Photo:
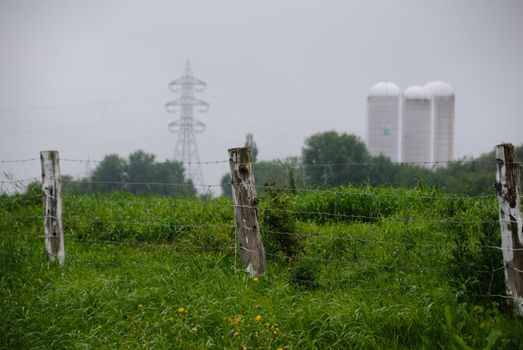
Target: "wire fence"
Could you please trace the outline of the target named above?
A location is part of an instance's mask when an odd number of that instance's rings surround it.
[[[319,230],[307,232],[292,232],[264,229],[263,232],[269,234],[300,237],[307,239],[334,239],[342,241],[356,242],[364,244],[373,244],[389,246],[398,246],[406,248],[419,247],[434,249],[454,249],[460,247],[470,247],[486,249],[517,251],[523,251],[523,248],[503,248],[498,246],[475,244],[471,245],[463,244],[458,244],[446,241],[422,241],[416,242],[409,240],[389,240],[365,238],[351,235],[341,235],[328,232],[323,232]],[[186,230],[205,229],[211,231],[217,227],[233,230],[237,227],[233,223],[216,224],[184,224],[172,222],[172,219],[163,219],[150,221],[136,220],[127,217],[118,219],[102,219],[95,215],[87,219],[84,217],[75,216],[71,218],[66,218],[65,221],[69,226],[69,230],[73,230],[81,225],[86,226],[96,225],[106,227],[127,228],[131,227],[145,229],[146,228],[160,228]],[[488,220],[464,221],[435,220],[431,221],[445,224],[456,223],[468,225],[469,224],[483,224],[485,223],[498,226],[500,222],[508,224],[512,221]],[[390,224],[399,223],[407,223],[411,227],[425,228],[428,221],[418,222],[412,219],[409,221],[380,218],[381,223],[363,224],[368,226],[375,225],[379,225],[386,222]],[[29,215],[27,216],[17,215],[15,220],[23,222],[39,221],[43,222],[46,217],[41,215]],[[232,208],[241,206],[229,205],[220,205],[210,204],[207,208],[219,207],[231,209],[231,218],[232,216]],[[177,204],[173,209],[179,209],[185,207],[195,207],[191,204],[181,205]],[[263,209],[267,212],[274,212],[277,210]],[[110,215],[118,216],[118,214],[112,213]],[[102,204],[97,201],[97,205]],[[318,213],[323,215],[327,213]]]
[[[362,197],[362,196],[381,197],[418,199],[422,200],[427,199],[471,199],[496,198],[495,193],[478,195],[466,195],[442,193],[438,193],[430,196],[425,195],[399,195],[375,193],[364,191],[360,193],[348,193],[345,191],[341,191],[325,189],[321,189],[310,187],[292,187],[278,186],[277,189],[283,191],[289,191],[301,193],[310,193],[355,196]],[[124,191],[130,186],[140,186],[147,190],[158,186],[171,187],[188,187],[213,188],[219,188],[223,186],[222,184],[203,184],[181,183],[171,182],[167,183],[161,182],[144,182],[122,181],[104,181],[88,180],[84,182],[81,180],[68,180],[69,183],[74,184],[89,185],[94,188],[93,193],[96,193],[95,185],[111,185],[120,186],[119,190]],[[41,184],[41,178],[37,177],[29,177],[30,178],[0,180],[0,184],[8,184],[13,185],[20,184],[26,186],[31,183]],[[264,185],[255,185],[256,189],[263,190],[268,187]]]
[[[468,164],[476,164],[492,166],[496,163],[472,158],[463,158],[463,159],[444,161],[422,161],[408,162],[390,161],[390,164],[397,165],[431,165]],[[347,162],[307,163],[295,161],[284,160],[279,160],[267,161],[270,162],[276,162],[283,163],[292,167],[329,167],[345,165],[353,165],[362,166],[375,165],[376,163],[370,161],[358,162],[353,161]],[[201,161],[177,161],[178,163],[183,164],[205,165],[229,163],[230,159],[219,159],[221,160]],[[36,158],[7,159],[0,159],[0,164],[19,163],[24,163],[40,161],[40,158]],[[98,163],[104,162],[103,160],[91,159],[67,158],[60,158],[60,162]],[[506,163],[509,164],[520,164],[520,162],[516,162],[514,163]],[[256,168],[256,163],[252,165]]]
[[[304,163],[294,159],[267,161],[253,165],[255,173],[258,166],[263,173],[267,163],[278,165],[282,169],[275,169],[271,171],[290,172],[299,180],[292,188],[282,183],[278,184],[281,189],[302,192],[312,192],[323,193],[322,187],[336,185],[339,180],[336,172],[348,167],[350,171],[358,174],[352,181],[359,183],[365,183],[366,179],[372,180],[374,173],[379,165],[371,161],[359,162]],[[0,192],[10,193],[23,191],[30,183],[40,181],[40,158],[0,159]],[[97,185],[116,186],[162,186],[174,188],[196,188],[198,193],[210,192],[213,188],[225,190],[223,182],[219,184],[181,183],[171,182],[167,183],[159,181],[114,180],[110,181],[88,176],[82,179],[82,186],[86,183]],[[445,168],[454,164],[473,164],[479,166],[484,170],[474,170],[490,174],[496,162],[486,162],[480,159],[465,159],[450,161],[396,162],[390,162],[391,166],[406,167],[418,166],[422,168],[434,165],[434,169]],[[64,157],[59,160],[65,165],[69,164],[82,163],[87,165],[94,164],[99,167],[105,160]],[[195,162],[178,162],[182,165],[203,165],[207,166],[228,164],[230,160],[226,159]],[[322,186],[317,178],[314,182],[320,184],[313,187],[304,186],[305,172],[316,173],[316,177],[320,176],[324,182]],[[397,179],[386,180],[384,184],[403,186],[408,185],[401,180],[403,176],[398,175]],[[481,194],[481,196],[489,196],[494,194],[491,190]],[[266,187],[258,184],[257,189],[263,192]],[[280,174],[280,178],[289,174],[284,175]],[[68,181],[73,180],[69,176]]]
[[[157,196],[153,190],[157,187],[182,187],[195,185],[186,183],[89,180],[84,194],[65,193],[64,220],[67,244],[123,246],[137,248],[166,248],[179,253],[191,254],[195,251],[226,254],[234,257],[236,267],[239,254],[233,210],[240,208],[258,208],[262,224],[262,236],[270,240],[266,256],[273,261],[311,262],[325,271],[316,279],[323,287],[383,291],[383,289],[353,284],[355,277],[378,272],[392,279],[407,280],[409,275],[441,274],[446,275],[455,273],[457,253],[475,252],[482,257],[482,265],[476,267],[475,276],[482,273],[490,283],[487,289],[473,295],[478,297],[511,299],[493,286],[493,280],[503,274],[505,267],[501,258],[502,249],[492,236],[487,241],[481,238],[494,232],[498,235],[499,225],[508,223],[498,220],[494,194],[469,196],[435,192],[430,194],[373,190],[372,186],[351,190],[305,187],[279,187],[279,191],[291,199],[278,206],[271,206],[270,200],[259,205],[234,205],[231,201],[210,198],[184,199],[173,196]],[[46,217],[38,213],[43,211],[41,202],[29,197],[18,199],[18,207],[29,206],[29,213],[9,213],[3,210],[1,220],[39,227]],[[6,172],[0,184],[18,186],[22,191],[31,183],[41,184],[41,177],[14,178]],[[271,217],[290,219],[297,223],[292,231],[268,225]],[[324,164],[291,164],[295,168],[314,167],[367,166],[371,163],[349,163]],[[288,238],[306,247],[300,252],[286,252],[277,245]],[[447,216],[439,201],[469,201]],[[466,212],[467,205],[472,203],[477,207],[490,209],[490,214],[481,216]],[[332,204],[316,203],[305,195],[333,196]],[[0,160],[1,164],[38,162],[39,157],[15,160]],[[63,158],[61,162],[100,163],[99,160]],[[443,162],[419,162],[415,163],[394,163],[400,166],[438,164]],[[68,259],[82,259],[82,254],[68,249]],[[229,163],[229,159],[195,163],[202,165]],[[38,241],[42,238],[38,230],[33,230],[29,238]],[[299,283],[310,283],[311,279],[295,277],[291,281]],[[223,186],[222,184],[196,184],[207,189]],[[399,202],[397,210],[391,210],[389,199]],[[131,187],[138,188],[137,193],[123,193]],[[348,200],[355,200],[350,206],[343,203]],[[459,240],[460,230],[467,237]],[[79,185],[84,180],[71,180]],[[256,189],[266,188],[258,185]]]

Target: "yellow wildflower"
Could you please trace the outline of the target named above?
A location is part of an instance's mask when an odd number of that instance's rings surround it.
[[[255,321],[259,321],[258,322],[262,320],[262,316],[260,315],[258,315],[254,317]]]
[[[256,284],[257,283],[259,282],[259,278],[258,277],[254,277],[253,280]]]
[[[239,317],[232,317],[230,318],[230,322],[234,324],[240,324],[241,320],[242,319],[238,316]]]
[[[176,310],[180,313],[184,313],[185,312],[185,308],[182,306],[181,306]]]

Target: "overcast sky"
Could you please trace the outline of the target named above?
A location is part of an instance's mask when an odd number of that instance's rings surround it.
[[[366,97],[371,86],[381,80],[392,80],[403,89],[435,80],[447,81],[456,92],[455,157],[476,156],[502,142],[523,143],[523,1],[454,0],[340,1],[269,0],[143,1],[0,0],[0,161],[38,157],[40,150],[58,149],[62,158],[99,159],[110,152],[125,156],[139,148],[155,154],[160,161],[172,157],[177,136],[167,131],[167,124],[177,118],[164,111],[164,104],[176,96],[166,88],[168,83],[182,74],[186,60],[190,61],[194,75],[208,84],[208,89],[197,97],[210,102],[211,110],[196,117],[207,125],[206,131],[197,137],[201,161],[226,160],[228,148],[242,145],[247,132],[253,132],[261,160],[300,154],[304,139],[314,133],[333,129],[365,137]],[[20,163],[0,163],[0,170],[10,172],[19,178],[39,176],[39,162]],[[220,176],[227,171],[227,164],[203,166],[205,183],[218,185]],[[87,167],[82,163],[62,163],[62,172],[83,176]]]

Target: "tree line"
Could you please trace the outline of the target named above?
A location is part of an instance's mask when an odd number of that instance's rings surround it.
[[[493,150],[476,158],[464,158],[444,164],[401,164],[395,163],[385,156],[374,156],[370,155],[364,142],[356,135],[331,131],[314,134],[305,139],[300,156],[271,160],[257,160],[258,148],[251,133],[246,135],[245,146],[250,146],[254,167],[255,179],[259,193],[265,193],[265,187],[293,189],[300,188],[326,188],[350,184],[357,185],[408,187],[425,186],[437,188],[448,193],[472,195],[480,195],[493,193],[492,185],[496,170],[496,164]],[[138,149],[125,159],[116,154],[106,155],[89,176],[75,180],[70,176],[62,176],[64,191],[71,193],[86,193],[123,191],[137,194],[148,193],[166,196],[195,196],[197,192],[193,183],[186,175],[184,167],[180,162],[167,160],[163,162],[157,162],[155,156]],[[222,175],[221,184],[222,194],[226,196],[232,195],[229,174]],[[515,148],[518,159],[523,159],[523,144]]]
[[[96,167],[91,175],[81,179],[75,180],[70,176],[62,176],[62,184],[65,192],[77,194],[99,192],[128,192],[136,194],[145,193],[151,193],[164,196],[194,196],[196,192],[193,182],[185,176],[185,169],[180,162],[167,160],[163,162],[157,162],[154,155],[138,150],[130,154],[126,160],[115,153],[106,155]]]
[[[325,188],[351,184],[360,185],[406,187],[433,187],[451,194],[480,195],[493,193],[493,183],[495,178],[496,166],[494,150],[475,158],[467,157],[444,164],[404,164],[392,162],[388,157],[370,155],[364,142],[357,135],[328,131],[315,134],[305,139],[300,157],[291,157],[268,161],[256,161],[254,165],[255,180],[259,191],[264,192],[265,185],[292,189],[296,187]],[[221,181],[222,192],[226,195],[230,195],[229,174],[224,174]],[[515,148],[518,160],[523,160],[523,144]],[[246,141],[246,145],[257,149],[251,134]]]

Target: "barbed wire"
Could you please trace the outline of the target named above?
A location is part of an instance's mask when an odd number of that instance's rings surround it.
[[[390,162],[391,165],[403,166],[416,165],[443,165],[454,164],[467,163],[484,164],[492,166],[494,162],[488,162],[471,159],[472,160],[462,160],[440,161],[434,161],[400,162]],[[281,164],[287,166],[296,168],[307,167],[324,167],[347,166],[363,166],[380,165],[380,163],[375,163],[368,161],[366,162],[348,162],[326,163],[317,163],[313,164],[303,163],[294,163],[296,164],[282,162]],[[240,164],[240,162],[235,162],[236,164]],[[256,167],[256,163],[254,163],[254,167]]]
[[[107,221],[109,220],[99,220],[95,217],[92,221],[88,222],[82,221],[78,219],[76,221],[72,220],[66,220],[65,223],[81,223],[103,225],[132,225],[146,227],[164,227],[168,228],[191,229],[204,229],[220,227],[221,228],[235,228],[235,224],[212,224],[214,225],[206,224],[197,225],[195,224],[185,224],[161,222],[146,222],[138,220],[131,220],[127,219],[115,220]],[[43,219],[44,215],[40,218]]]
[[[341,263],[345,264],[352,269],[360,267],[364,269],[370,267],[381,268],[386,271],[390,271],[397,270],[401,272],[416,272],[425,273],[431,271],[447,272],[451,265],[448,263],[436,265],[426,266],[417,263],[415,267],[409,267],[407,263],[389,264],[377,263],[373,261],[382,261],[377,259],[373,260],[366,257],[357,261],[348,259],[322,258],[298,255],[285,256],[286,259],[295,261],[300,260],[315,261],[325,263]],[[139,248],[148,247],[162,247],[171,248],[175,251],[186,251],[193,252],[194,250],[215,251],[225,251],[238,249],[237,245],[230,246],[224,245],[218,247],[206,245],[190,245],[180,246],[174,241],[163,243],[143,241],[123,240],[124,241],[112,240],[88,239],[74,237],[70,237],[65,240],[72,242],[83,244],[102,244],[119,245]],[[521,273],[523,271],[512,266],[508,265],[504,265],[488,270],[478,272],[484,273],[495,273],[508,268]],[[267,252],[266,256],[281,258],[283,256],[278,253],[271,253]],[[31,236],[32,240],[40,240],[42,237]]]
[[[344,264],[348,267],[350,272],[367,272],[369,267],[378,268],[388,272],[397,271],[401,273],[451,272],[452,265],[449,263],[428,266],[424,266],[418,263],[413,266],[408,266],[409,262],[393,264],[386,264],[373,262],[382,260],[377,258],[374,260],[367,257],[357,261],[348,259],[320,258],[300,255],[288,256],[284,256],[280,253],[272,253],[266,252],[266,256],[278,258],[284,258],[290,261],[297,261],[302,260],[329,263]],[[236,245],[231,246],[225,245],[212,246],[206,245],[179,245],[179,243],[186,243],[185,241],[179,242],[173,241],[164,243],[128,240],[120,241],[114,240],[88,239],[72,237],[66,238],[66,241],[81,244],[104,244],[129,247],[138,248],[169,248],[173,251],[178,252],[194,252],[195,250],[206,251],[217,251],[221,252],[230,251],[234,251],[239,247]],[[512,266],[505,265],[489,270],[478,270],[479,273],[494,273],[507,269],[512,269],[521,273],[522,271]],[[42,237],[29,236],[31,241],[40,241]]]
[[[27,159],[9,160],[0,160],[0,163],[21,163],[35,161],[37,160],[40,161],[40,158],[29,158]]]
[[[286,259],[297,260],[302,260],[319,262],[324,263],[340,263],[348,265],[352,268],[363,267],[363,268],[370,267],[380,268],[386,271],[397,270],[409,272],[446,271],[448,270],[448,264],[434,265],[430,267],[420,267],[419,265],[415,268],[409,267],[404,264],[389,264],[375,263],[366,259],[362,259],[357,261],[346,259],[321,258],[306,256],[295,255],[293,256],[287,256]],[[271,253],[266,253],[266,256],[281,257],[279,254]]]
[[[515,297],[506,295],[494,294],[481,295],[479,294],[473,294],[471,295],[475,297],[490,298],[498,298],[510,300],[521,300],[521,297]]]
[[[304,284],[308,285],[312,283],[320,288],[340,288],[358,291],[381,290],[380,288],[371,288],[355,286],[351,283],[351,274],[357,274],[378,271],[399,276],[398,291],[411,293],[417,290],[417,285],[402,285],[402,278],[406,278],[408,274],[415,274],[452,273],[453,266],[451,260],[439,260],[436,264],[434,259],[438,259],[437,255],[420,256],[419,259],[413,259],[399,255],[392,258],[398,261],[394,263],[385,263],[378,257],[373,258],[368,256],[350,259],[315,256],[307,256],[299,255],[287,256],[282,253],[267,252],[265,256],[289,259],[295,261],[311,261],[323,264],[336,264],[337,268],[342,274],[333,278],[328,273],[328,269],[322,274],[314,278],[314,280],[297,278],[292,274],[287,277],[288,283]],[[231,256],[237,251],[238,244],[230,245],[224,242],[213,245],[195,245],[183,240],[175,240],[164,243],[152,242],[144,240],[111,240],[79,238],[74,236],[66,236],[67,241],[82,244],[106,244],[130,247],[139,249],[148,248],[167,248],[174,253],[192,253],[196,251],[204,253],[224,253]],[[327,235],[329,239],[338,238],[350,239],[368,243],[385,244],[395,246],[405,244],[405,246],[424,246],[432,250],[434,243],[424,243],[398,242],[347,237],[336,235]],[[194,225],[166,224],[171,227],[203,228],[228,227],[232,229],[236,225],[218,225],[214,224]],[[88,264],[91,262],[104,263],[104,259],[90,258],[83,259],[82,254],[74,253],[67,255],[75,261],[81,260]],[[521,273],[522,271],[510,266],[498,266],[488,270],[478,270],[477,273],[489,273],[493,274],[506,269],[512,269]],[[511,299],[514,297],[498,294],[492,294],[473,294],[477,297]],[[135,219],[132,223],[147,226],[166,225],[160,222],[144,222]],[[315,235],[301,233],[291,233],[310,237]],[[451,244],[437,244],[448,248],[452,248]],[[289,233],[273,231],[264,231],[267,232],[285,234]],[[120,223],[129,223],[129,220],[120,220]],[[340,266],[345,266],[347,270],[339,270]],[[41,220],[44,216],[32,216]],[[498,247],[486,246],[490,248],[501,249]]]
[[[517,248],[506,248],[488,245],[472,244],[457,244],[423,241],[425,242],[415,242],[405,241],[401,242],[386,240],[372,239],[356,237],[352,235],[335,235],[327,233],[320,233],[316,232],[310,233],[292,232],[283,232],[271,230],[262,230],[262,234],[276,234],[297,236],[305,238],[325,238],[358,242],[368,244],[375,244],[408,248],[411,247],[421,247],[428,248],[430,252],[438,248],[442,248],[451,250],[465,247],[479,249],[489,249],[511,251],[522,251],[523,249]],[[136,226],[145,228],[158,227],[163,227],[171,229],[215,229],[217,228],[233,230],[236,226],[233,224],[209,224],[193,225],[175,223],[153,222],[146,222],[138,220],[120,219],[122,220],[99,220],[95,218],[91,221],[82,221],[78,218],[75,220],[67,220],[64,222],[70,226],[65,228],[66,231],[75,231],[81,224],[89,226],[94,225],[125,225]],[[46,216],[27,216],[25,217],[18,217],[17,219],[33,220],[34,219],[43,220]],[[96,242],[106,242],[110,243],[119,242],[123,244],[125,241],[121,241],[117,240],[105,240]]]
[[[218,187],[222,185],[217,185],[201,184],[201,185],[190,183],[175,183],[153,182],[141,182],[119,181],[90,181],[87,183],[96,184],[118,185],[127,186],[133,185],[142,186],[191,186],[207,188],[212,187]],[[73,180],[72,182],[81,182],[79,181]]]
[[[380,198],[380,197],[395,198],[428,199],[438,199],[442,198],[449,199],[472,199],[493,198],[497,197],[495,193],[472,196],[472,195],[445,194],[423,195],[404,195],[384,194],[372,192],[365,192],[368,187],[361,187],[362,192],[351,192],[332,189],[299,188],[283,187],[275,187],[279,190],[286,191],[290,193],[294,192],[315,193],[325,193],[343,196],[353,196],[362,197],[366,196]],[[222,184],[204,184],[196,185],[191,183],[169,182],[141,182],[119,181],[99,181],[87,180],[86,182],[76,179],[68,180],[68,183],[90,184],[132,186],[196,186],[206,188],[222,187]],[[261,185],[253,185],[258,189],[267,189],[267,186]],[[40,179],[35,177],[30,179]],[[412,191],[414,189],[406,189]]]
[[[100,160],[82,159],[63,158],[62,158],[58,159],[61,161],[67,162],[71,162],[88,163],[99,163],[103,162]]]
[[[29,178],[20,179],[6,180],[8,181],[4,180],[0,181],[0,183],[5,184],[15,184],[27,182],[41,182],[41,178],[37,177],[31,177]]]
[[[276,208],[259,208],[258,206],[237,204],[233,207],[240,208],[244,208],[257,209],[270,212],[283,212],[291,214],[308,215],[316,215],[358,220],[401,222],[411,223],[416,217],[410,217],[384,216],[360,215],[314,211],[304,211]],[[460,224],[481,223],[497,223],[504,222],[508,223],[512,221],[508,220],[457,220],[427,218],[423,218],[423,222],[427,223],[428,222]]]
[[[343,240],[369,244],[375,244],[402,247],[425,247],[431,250],[439,248],[450,249],[462,248],[464,247],[482,249],[489,249],[505,251],[523,251],[523,248],[508,248],[489,245],[475,244],[455,244],[447,242],[443,243],[439,241],[424,241],[420,242],[404,241],[398,241],[362,238],[351,234],[343,235],[338,235],[327,232],[286,232],[267,229],[262,229],[262,234],[269,234],[295,236],[305,238],[330,239]],[[155,227],[162,227],[172,229],[214,229],[218,228],[223,229],[233,229],[237,226],[231,223],[217,224],[185,224],[173,222],[168,222],[156,221],[150,222],[139,220],[126,219],[112,220],[100,220],[100,218],[96,217],[89,221],[83,220],[77,216],[73,219],[67,218],[63,222],[73,226],[65,227],[66,230],[73,230],[79,227],[87,225],[123,226],[128,225],[128,226],[148,228]],[[17,216],[17,220],[44,220],[46,216]],[[250,227],[243,226],[244,229],[250,229]]]
[[[101,240],[85,239],[75,238],[71,238],[70,241],[81,244],[106,244],[124,246],[140,248],[148,247],[153,247],[155,248],[160,247],[171,248],[175,251],[185,251],[192,252],[195,250],[222,251],[233,250],[237,247],[233,246],[225,246],[215,247],[207,245],[202,245],[180,246],[173,243],[161,243],[141,241],[123,241]]]
[[[322,211],[313,211],[297,210],[278,208],[271,208],[255,205],[230,204],[212,203],[213,202],[203,200],[204,204],[201,206],[203,207],[240,208],[255,209],[265,212],[282,212],[302,216],[323,216],[335,218],[341,218],[355,220],[364,220],[376,222],[378,221],[385,222],[402,222],[412,224],[417,220],[416,217],[408,216],[403,217],[394,215],[368,215],[346,214],[338,212]],[[483,223],[487,224],[510,223],[510,219],[502,220],[498,219],[492,220],[470,220],[441,218],[443,219],[425,217],[421,220],[425,223],[438,223],[461,224]],[[194,207],[194,203],[181,200],[174,202],[176,206]],[[116,202],[109,200],[97,200],[101,203],[106,203],[110,204]],[[130,202],[130,203],[137,204],[141,204],[139,201]],[[125,201],[120,201],[123,203],[130,204]]]
[[[283,160],[269,160],[263,162],[271,162],[280,164],[285,166],[297,168],[308,167],[331,167],[347,165],[355,165],[362,166],[379,165],[379,163],[374,163],[369,161],[363,162],[352,162],[318,163],[313,164],[305,163],[290,163]],[[469,163],[482,164],[493,166],[496,162],[491,162],[475,159],[458,159],[460,160],[438,161],[394,162],[391,161],[390,164],[399,166],[412,165],[426,165],[465,164]],[[178,163],[185,164],[204,165],[230,163],[231,159],[220,159],[220,160],[188,162],[177,161]],[[60,161],[69,162],[100,163],[104,160],[67,158],[60,158]],[[27,158],[29,159],[9,160],[0,160],[0,163],[19,163],[40,160],[40,158]],[[257,163],[234,162],[234,164],[252,164],[256,169]],[[522,164],[519,162],[507,162],[507,164]]]
[[[479,220],[472,220],[440,218],[432,218],[426,217],[419,219],[413,216],[379,215],[366,215],[348,214],[323,211],[311,211],[274,208],[260,207],[256,205],[226,204],[206,202],[201,208],[218,207],[229,209],[239,208],[256,209],[270,214],[271,212],[286,213],[301,216],[315,216],[347,219],[356,221],[360,220],[373,222],[390,223],[401,222],[403,223],[414,224],[418,221],[424,224],[430,223],[453,224],[490,224],[511,223],[511,219],[499,220],[501,219]],[[194,203],[178,200],[173,207],[194,207]],[[108,201],[97,201],[98,205],[102,202],[113,205],[115,201],[106,200]],[[123,201],[121,203],[127,203]],[[134,202],[135,204],[140,202]]]
[[[278,276],[266,274],[263,278],[290,284],[304,285],[325,290],[336,288],[353,291],[354,293],[361,292],[367,293],[372,292],[382,294],[405,293],[426,292],[419,282],[410,282],[404,279],[410,274],[418,273],[424,275],[431,272],[444,273],[449,271],[444,266],[440,269],[417,267],[419,268],[409,268],[403,265],[373,264],[369,262],[357,265],[347,264],[347,270],[341,271],[346,274],[331,276],[328,269],[325,273],[310,279],[300,278],[290,272],[288,275],[282,274]],[[120,242],[97,240],[83,240],[69,239],[69,243],[84,245],[108,244],[116,246],[123,246],[134,249],[167,248],[172,254],[194,254],[196,250],[200,253],[220,253],[231,254],[237,246],[227,246],[217,247],[201,246],[183,247],[170,244],[139,242]],[[392,273],[399,278],[393,284],[387,283],[387,288],[377,287],[371,287],[367,285],[355,284],[360,274],[373,273],[377,269],[383,273]],[[90,258],[73,250],[68,253],[67,257],[70,266],[80,262],[87,265],[94,263],[98,265],[105,263],[111,264],[113,262],[96,256]],[[507,300],[520,300],[521,298],[500,294],[479,294],[475,293],[470,296],[491,299],[497,298]],[[232,267],[236,273],[244,272],[243,268],[238,268],[236,261]],[[477,271],[495,273],[505,269],[505,266],[501,266],[491,271]],[[12,252],[0,252],[0,255],[12,256]],[[267,254],[272,256],[277,254]],[[338,266],[336,271],[340,271]]]
[[[216,164],[227,163],[230,161],[226,160],[216,160],[212,161],[203,161],[193,162],[179,161],[175,161],[181,164],[194,164],[203,165]],[[78,159],[68,158],[61,158],[60,161],[69,162],[93,163],[100,163],[104,161],[102,160]]]
[[[408,248],[409,247],[424,247],[432,249],[437,248],[454,249],[460,247],[472,247],[482,249],[492,249],[504,251],[523,251],[523,248],[507,248],[489,245],[473,244],[459,244],[446,242],[442,243],[435,241],[426,241],[420,242],[402,241],[380,240],[356,237],[350,234],[344,235],[338,235],[327,233],[315,232],[311,233],[295,232],[283,232],[265,229],[262,229],[260,233],[265,234],[269,233],[279,235],[297,236],[298,237],[323,239],[328,238],[332,240],[336,239],[336,240],[357,242],[367,244],[373,244],[395,246]],[[248,227],[243,227],[246,229],[251,229]]]
[[[400,195],[384,194],[369,192],[354,193],[352,192],[323,189],[306,188],[284,187],[274,186],[278,190],[286,191],[292,193],[293,191],[297,192],[314,193],[327,193],[336,195],[357,196],[361,197],[363,196],[376,197],[403,198],[436,199],[442,198],[459,199],[471,199],[492,198],[496,197],[496,193],[480,195],[473,196],[469,195],[447,194],[434,195],[430,196],[414,195]],[[267,189],[268,186],[256,185],[254,186],[258,189]],[[414,189],[407,189],[412,191]],[[364,189],[367,187],[361,187]]]

